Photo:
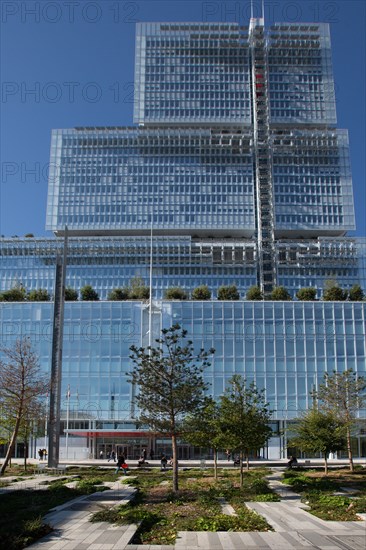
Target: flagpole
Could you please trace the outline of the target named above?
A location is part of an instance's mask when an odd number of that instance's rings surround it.
[[[48,448],[47,444],[48,430],[48,417],[49,399],[49,393],[47,392],[46,400],[45,419],[44,441],[44,448],[46,449]]]
[[[69,423],[70,403],[70,385],[68,385],[67,398],[67,402],[66,421],[66,459],[68,459],[68,438],[69,434],[68,433],[69,427]]]
[[[153,225],[151,222],[150,248],[150,267],[149,288],[149,333],[148,344],[150,348],[152,344],[152,277],[153,255]]]

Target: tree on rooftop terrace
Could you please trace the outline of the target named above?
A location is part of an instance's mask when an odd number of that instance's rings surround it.
[[[338,283],[333,280],[329,280],[325,282],[323,294],[323,301],[343,301],[347,300],[348,292],[339,287]]]
[[[65,301],[77,301],[78,299],[78,292],[74,289],[70,287],[66,287],[65,290]]]
[[[129,290],[126,288],[116,288],[109,292],[108,296],[108,300],[115,301],[119,301],[128,300],[129,296]]]
[[[305,287],[300,289],[296,292],[296,296],[299,301],[315,301],[316,299],[317,293],[317,289],[312,287]]]
[[[348,296],[350,301],[363,301],[365,295],[360,285],[356,284],[354,285],[353,285],[349,291],[349,296]]]
[[[97,301],[99,300],[99,296],[97,292],[95,291],[91,285],[85,285],[85,286],[81,288],[80,292],[82,301]]]
[[[37,356],[32,348],[29,338],[22,338],[17,340],[13,348],[0,348],[4,358],[0,360],[0,408],[2,412],[1,423],[10,433],[9,443],[5,458],[0,471],[0,475],[4,474],[11,457],[18,436],[34,418],[35,413],[49,389],[49,376],[42,374]]]
[[[177,324],[170,328],[161,330],[161,337],[156,340],[156,346],[149,346],[145,348],[133,346],[130,349],[132,353],[130,357],[134,365],[133,369],[129,376],[129,381],[138,387],[138,392],[135,398],[136,403],[140,411],[139,420],[142,425],[146,425],[158,433],[171,437],[173,456],[173,491],[178,492],[177,439],[181,433],[184,417],[189,413],[201,407],[204,402],[204,392],[208,387],[203,378],[203,372],[210,364],[208,360],[209,355],[215,353],[213,349],[206,351],[202,349],[196,354],[191,340],[186,341],[187,332]]]
[[[249,301],[256,301],[263,300],[263,295],[259,286],[251,286],[247,291],[246,295],[246,299]]]
[[[210,300],[211,298],[211,292],[208,287],[207,285],[200,285],[193,290],[191,296],[193,301],[194,300],[198,300],[196,301],[205,300]]]
[[[245,296],[247,300],[251,301],[253,300],[257,301],[259,300],[263,300],[263,294],[259,286],[251,286],[250,289],[249,287]]]
[[[136,276],[131,279],[130,283],[129,292],[129,298],[136,300],[148,300],[150,296],[150,289],[145,284],[143,278],[139,276]]]
[[[24,287],[20,284],[6,291],[3,291],[0,295],[0,301],[11,302],[21,302],[26,300],[26,291]]]
[[[236,286],[237,285],[231,285],[227,286],[221,286],[218,290],[218,300],[240,300],[240,295]]]
[[[164,294],[164,298],[167,300],[186,300],[188,299],[188,295],[186,291],[183,288],[179,287],[171,287],[166,290]]]
[[[46,289],[38,289],[34,290],[31,290],[27,295],[27,300],[30,301],[40,301],[38,302],[50,301],[50,295]]]
[[[270,295],[270,300],[279,301],[289,301],[292,299],[291,296],[286,288],[282,286],[274,287]]]

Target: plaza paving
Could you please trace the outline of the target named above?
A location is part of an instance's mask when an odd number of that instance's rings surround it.
[[[109,484],[111,490],[81,497],[65,504],[52,511],[45,517],[45,521],[53,527],[54,531],[31,546],[32,550],[219,550],[241,550],[268,549],[277,550],[306,549],[331,550],[335,549],[352,550],[366,550],[366,521],[344,522],[324,521],[308,513],[297,495],[280,482],[280,471],[275,471],[270,477],[270,485],[281,495],[281,501],[276,503],[264,502],[250,502],[246,505],[266,518],[269,524],[274,528],[274,532],[248,532],[244,533],[224,532],[211,533],[205,532],[179,532],[175,545],[136,545],[130,543],[137,526],[133,525],[123,526],[115,526],[108,523],[89,523],[89,516],[103,506],[110,507],[127,502],[133,496],[134,488],[123,485],[118,481]],[[50,476],[40,475],[35,478],[25,481],[15,483],[8,487],[3,488],[1,492],[25,488],[36,490]]]

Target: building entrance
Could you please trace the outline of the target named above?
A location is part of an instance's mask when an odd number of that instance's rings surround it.
[[[150,447],[147,438],[129,438],[117,437],[115,438],[98,438],[96,447],[99,457],[101,450],[103,453],[103,457],[108,458],[114,450],[116,459],[120,453],[124,454],[126,460],[137,460],[139,459],[144,448],[149,452]]]

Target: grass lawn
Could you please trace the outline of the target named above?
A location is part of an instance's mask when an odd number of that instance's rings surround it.
[[[356,521],[360,519],[356,514],[366,512],[366,469],[357,467],[353,473],[346,469],[328,470],[327,476],[322,472],[311,470],[292,470],[284,473],[284,477],[283,482],[291,486],[295,492],[301,493],[302,501],[310,506],[309,512],[320,518],[325,520],[344,521]],[[335,493],[343,493],[340,495]]]
[[[172,491],[172,472],[147,471],[137,472],[136,477],[127,478],[125,482],[136,486],[138,490],[135,500],[127,506],[121,506],[108,511],[97,512],[91,521],[108,521],[116,524],[141,523],[133,543],[138,544],[174,544],[178,531],[267,531],[272,529],[266,520],[245,506],[245,501],[261,500],[276,501],[280,499],[270,491],[264,477],[269,472],[265,469],[257,470],[253,469],[245,474],[244,488],[239,488],[239,470],[223,470],[217,482],[213,479],[213,473],[210,469],[203,471],[194,469],[180,473],[180,490],[176,495]],[[237,516],[223,515],[219,499],[221,498],[234,507]]]
[[[51,509],[81,495],[96,492],[104,481],[114,481],[115,477],[111,471],[105,472],[92,468],[88,469],[73,468],[68,470],[68,475],[61,481],[56,481],[49,475],[48,488],[36,490],[19,490],[9,493],[0,494],[0,550],[20,550],[47,534],[52,530],[49,526],[43,524],[42,517]],[[1,481],[9,485],[13,482],[7,482],[7,477],[16,476],[17,481],[29,478],[31,473],[31,468],[26,476],[20,475],[22,469],[18,466],[13,468],[9,468]],[[78,481],[77,487],[73,490],[65,486],[66,481]]]

